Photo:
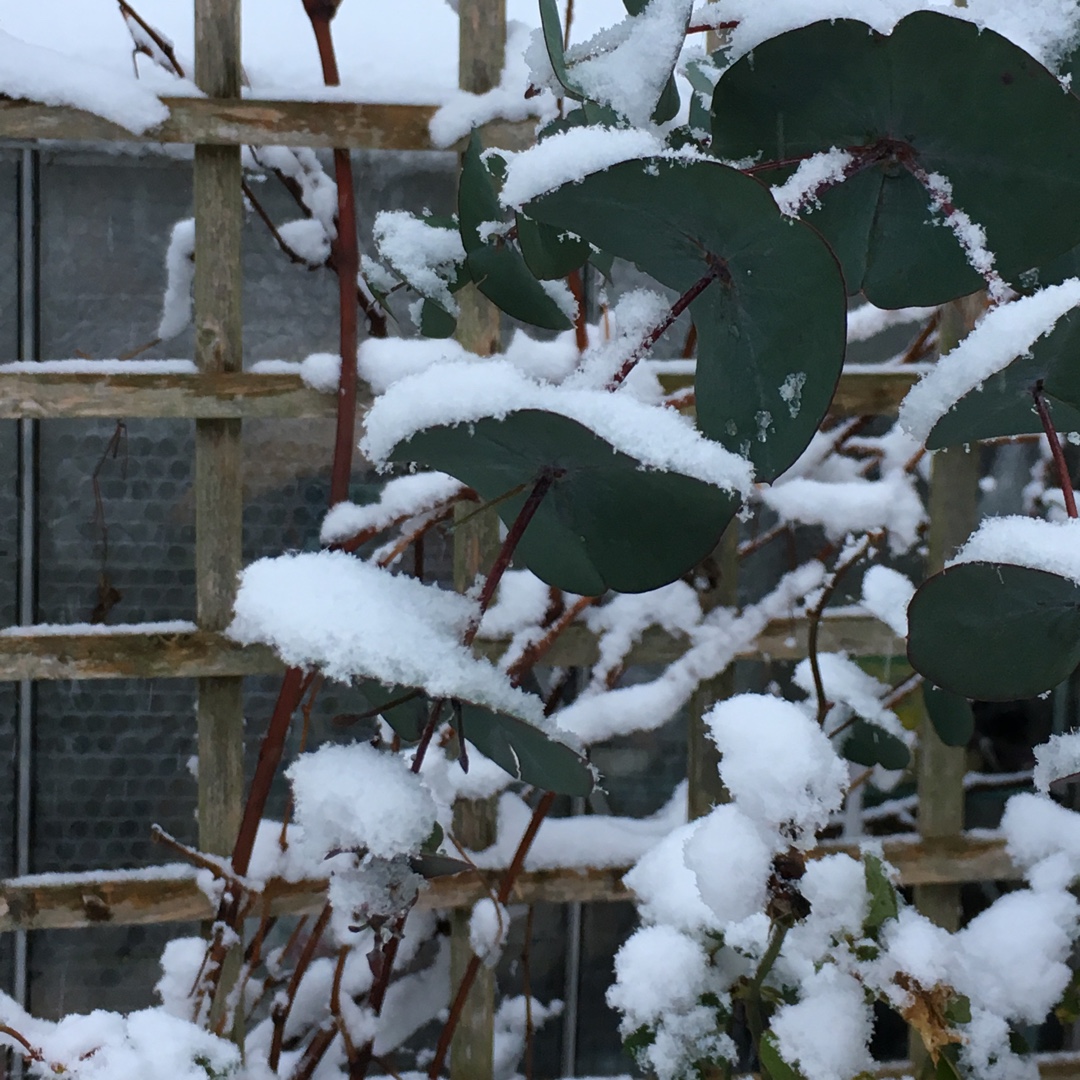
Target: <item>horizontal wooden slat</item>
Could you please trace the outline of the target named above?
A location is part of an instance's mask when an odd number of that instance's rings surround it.
[[[185,97],[162,99],[171,114],[161,126],[137,135],[95,114],[67,106],[48,106],[33,102],[0,98],[0,140],[53,140],[83,142],[169,143],[224,145],[280,145],[297,147],[435,151],[427,126],[438,107],[431,105],[379,104],[321,101],[233,100]],[[500,122],[484,128],[488,143],[518,150],[532,142],[535,123]]]
[[[63,633],[0,635],[0,681],[238,676],[281,673],[283,666],[267,646],[240,646],[219,634],[197,631],[182,633],[114,632],[89,634]],[[869,616],[841,614],[823,619],[818,641],[821,651],[845,651],[854,656],[904,655],[904,643],[879,622]],[[808,627],[804,620],[780,620],[768,625],[757,646],[742,653],[743,658],[786,660],[805,657]],[[545,657],[545,663],[557,666],[590,666],[599,656],[596,638],[581,624],[569,627]],[[631,664],[671,662],[686,652],[687,640],[654,627],[647,630],[628,658]],[[475,647],[478,653],[495,659],[505,651],[508,641],[479,639]]]
[[[205,920],[213,915],[211,904],[190,875],[177,878],[175,867],[168,867],[157,877],[150,870],[139,880],[97,874],[69,875],[53,883],[0,881],[0,932],[22,929],[73,929],[105,924],[124,925]],[[1013,880],[1019,876],[1006,855],[1003,838],[962,836],[953,840],[909,842],[905,839],[884,840],[884,856],[897,868],[902,885],[953,883],[981,880]],[[610,902],[633,899],[621,879],[629,867],[584,870],[566,869],[527,872],[520,876],[511,898],[512,903]],[[425,909],[467,907],[488,894],[487,885],[472,872],[431,881],[417,904]],[[273,914],[298,914],[317,910],[325,900],[326,881],[291,882],[269,881],[263,893]],[[826,843],[816,853],[820,855],[843,851],[857,855],[857,845]],[[497,881],[498,871],[490,871],[490,880]]]
[[[223,419],[332,417],[336,409],[335,395],[321,393],[306,386],[297,374],[206,373],[177,374],[145,373],[100,375],[89,372],[0,372],[0,419],[42,419],[103,417]]]
[[[306,387],[298,375],[237,373],[195,374],[132,373],[126,374],[7,372],[0,369],[0,419],[38,419],[103,417],[184,418],[328,417],[334,415],[335,396],[321,393]],[[842,376],[832,411],[837,416],[873,414],[893,415],[915,378],[908,372],[871,373],[859,372]],[[365,389],[363,405],[371,402]]]
[[[0,636],[0,681],[123,678],[143,678],[239,676],[280,673],[283,665],[269,648],[263,646],[243,647],[216,633],[196,631],[183,633],[153,633],[131,632],[91,634],[24,634]]]

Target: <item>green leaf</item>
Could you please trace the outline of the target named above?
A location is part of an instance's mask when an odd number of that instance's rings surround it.
[[[1080,431],[1080,366],[1075,362],[1080,350],[1080,313],[1074,309],[1060,318],[1052,331],[1034,343],[1028,355],[1019,357],[1003,370],[989,377],[978,388],[961,398],[933,428],[927,440],[928,450],[1002,436],[1041,433],[1043,429],[1033,405],[1032,391],[1040,382],[1058,432]]]
[[[571,796],[587,796],[594,789],[594,775],[587,761],[569,747],[553,739],[538,728],[513,716],[473,705],[464,705],[454,723],[463,727],[465,739],[516,779],[541,789]]]
[[[1069,579],[1047,572],[1009,564],[974,562],[957,564],[931,577],[916,592],[908,610],[909,624],[908,657],[913,667],[934,683],[968,699],[1002,701],[1029,698],[1049,690],[1068,677],[1080,662],[1080,586]]]
[[[974,714],[971,704],[965,697],[952,693],[928,682],[923,682],[923,697],[929,719],[941,741],[947,746],[960,747],[967,746],[973,736],[975,727]]]
[[[420,738],[428,720],[428,701],[421,691],[402,685],[387,686],[374,679],[366,679],[356,684],[357,691],[367,704],[371,715],[380,715],[405,742],[417,742]]]
[[[880,765],[886,769],[897,770],[906,768],[910,761],[910,753],[905,743],[879,726],[857,718],[853,723],[843,743],[841,751],[842,756],[849,761],[869,767]]]
[[[681,105],[681,101],[674,75],[670,75],[665,84],[651,118],[654,123],[663,124],[675,117],[678,113]]]
[[[435,822],[431,832],[428,837],[421,846],[421,851],[425,853],[436,853],[444,838],[444,831],[439,823]]]
[[[563,30],[556,0],[540,0],[540,10],[542,30],[548,55],[555,75],[567,96],[575,100],[582,100],[583,94],[570,77],[566,65],[563,44]]]
[[[758,1047],[758,1054],[761,1064],[767,1075],[772,1080],[800,1080],[801,1074],[784,1060],[781,1056],[775,1034],[771,1031],[766,1031],[761,1037]]]
[[[409,859],[411,870],[427,879],[444,876],[450,876],[472,870],[469,864],[461,860],[435,852],[424,852]]]
[[[927,193],[904,165],[905,159],[952,182],[954,204],[987,230],[988,246],[998,257],[996,268],[1008,280],[1080,243],[1080,100],[1063,92],[1055,76],[1018,47],[996,33],[941,13],[920,11],[903,18],[887,37],[852,19],[815,23],[768,40],[734,64],[719,80],[713,100],[713,152],[730,159],[760,156],[762,161],[788,161],[835,147],[873,151],[881,159],[856,177],[826,191],[811,218],[841,256],[850,293],[864,292],[871,302],[884,307],[938,304],[971,292],[983,285],[980,276],[970,267],[951,231],[930,218]]]
[[[864,930],[870,936],[875,937],[880,928],[888,921],[897,918],[899,913],[899,899],[895,888],[887,876],[883,862],[879,857],[871,852],[863,852],[865,881],[869,900],[867,913],[864,923]]]
[[[583,595],[600,595],[608,589],[640,593],[671,582],[692,568],[711,551],[739,507],[738,496],[682,474],[643,469],[638,459],[620,452],[584,426],[568,418],[537,410],[520,410],[500,420],[486,418],[471,424],[425,429],[393,449],[392,460],[415,461],[449,473],[475,489],[483,500],[494,500],[520,489],[497,504],[497,511],[508,527],[514,520],[539,476],[553,469],[556,477],[518,545],[514,557],[547,583]]]
[[[479,230],[482,225],[503,221],[504,215],[497,196],[492,176],[481,158],[481,143],[475,131],[463,156],[458,195],[458,218],[468,271],[477,288],[504,312],[524,322],[551,330],[568,330],[572,323],[530,272],[519,250],[507,239],[497,236],[488,244],[481,238]]]
[[[970,999],[964,995],[959,994],[950,999],[944,1010],[944,1017],[952,1025],[971,1023],[972,1017]]]
[[[531,272],[539,279],[561,279],[580,267],[588,260],[592,250],[588,242],[548,225],[534,221],[519,212],[516,217],[518,242],[525,262]]]
[[[845,347],[845,291],[835,258],[814,229],[783,218],[767,189],[754,179],[719,163],[645,159],[623,163],[565,186],[530,203],[526,210],[532,217],[583,236],[601,250],[629,260],[664,285],[683,294],[717,266],[721,275],[689,305],[698,331],[696,398],[698,423],[703,433],[753,460],[759,480],[770,481],[792,464],[809,442],[828,409],[840,373]]]
[[[424,299],[421,306],[419,330],[425,338],[444,339],[452,336],[456,328],[456,318],[435,302],[429,299]]]

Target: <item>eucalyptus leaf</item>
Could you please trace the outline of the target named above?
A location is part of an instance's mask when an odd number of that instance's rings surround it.
[[[680,577],[710,553],[740,505],[737,495],[681,474],[644,469],[637,459],[619,451],[580,423],[556,414],[531,409],[513,412],[501,420],[485,418],[469,425],[429,427],[396,447],[390,457],[397,461],[416,461],[454,476],[475,489],[483,500],[498,500],[496,510],[509,528],[540,476],[549,473],[555,478],[515,550],[515,559],[549,584],[583,595],[599,595],[609,589],[634,593],[655,589]]]
[[[956,747],[967,746],[974,734],[975,726],[974,712],[970,703],[965,697],[950,692],[928,682],[923,682],[923,696],[928,717],[938,736],[945,745]]]
[[[852,762],[869,767],[879,765],[886,769],[897,770],[906,768],[910,762],[910,752],[904,742],[879,726],[857,718],[853,723],[842,744],[841,753],[844,758]]]
[[[458,219],[469,274],[479,290],[507,314],[529,324],[552,330],[567,330],[573,324],[529,270],[521,253],[506,236],[495,235],[486,239],[481,235],[481,228],[502,222],[504,217],[491,173],[481,157],[482,150],[479,137],[474,133],[463,156],[458,195]]]
[[[1080,662],[1080,587],[1073,581],[1045,571],[1004,563],[971,562],[954,565],[928,579],[916,592],[908,608],[909,627],[908,656],[913,667],[933,683],[963,697],[979,700],[1002,701],[1030,698],[1053,688],[1070,675]]]
[[[815,230],[782,217],[768,190],[755,179],[715,161],[684,162],[650,158],[626,162],[540,197],[525,207],[529,216],[583,236],[601,250],[629,260],[664,285],[684,294],[712,271],[719,275],[689,306],[698,332],[696,399],[698,424],[705,434],[753,460],[759,480],[773,480],[799,457],[822,421],[835,390],[844,356],[846,308],[844,286],[835,258]]]
[[[939,12],[919,11],[904,17],[887,36],[851,19],[815,23],[768,40],[731,66],[719,80],[713,99],[713,152],[729,159],[787,162],[837,147],[863,153],[869,163],[856,178],[826,190],[810,218],[840,253],[850,293],[863,291],[871,302],[883,307],[938,304],[979,289],[983,283],[938,215],[930,215],[928,195],[907,164],[947,178],[952,184],[953,204],[983,226],[999,272],[1008,280],[1078,244],[1080,235],[1080,100],[1063,92],[1057,78],[1022,49],[995,32]]]

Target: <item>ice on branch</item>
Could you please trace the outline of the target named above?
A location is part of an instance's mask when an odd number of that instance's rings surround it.
[[[833,147],[827,151],[815,154],[802,161],[794,172],[784,183],[772,187],[771,192],[782,213],[789,217],[795,217],[808,208],[820,208],[820,196],[827,188],[843,181],[846,177],[846,171],[855,159],[850,152]]]
[[[947,565],[975,562],[995,562],[1013,564],[1058,575],[1080,584],[1080,519],[1055,522],[1019,516],[987,518]]]
[[[173,228],[165,259],[167,282],[163,302],[162,316],[157,331],[157,337],[164,341],[176,336],[187,328],[191,320],[191,290],[194,276],[195,222],[193,218],[177,221]]]
[[[459,640],[475,614],[475,604],[464,597],[373,566],[340,551],[266,557],[243,570],[228,635],[239,643],[267,643],[289,666],[319,668],[329,677],[348,682],[357,677],[373,677],[385,683],[421,687],[433,697],[457,697],[543,723],[539,700],[511,686],[507,678],[486,660],[477,659]]]
[[[749,491],[752,469],[747,461],[700,435],[688,421],[672,410],[651,406],[621,394],[615,395],[599,390],[575,389],[545,385],[527,377],[506,360],[492,360],[483,364],[447,363],[431,367],[421,376],[411,376],[396,382],[377,400],[367,415],[366,432],[360,448],[375,464],[385,464],[394,448],[425,428],[474,422],[489,417],[499,419],[523,409],[547,410],[578,422],[622,452],[637,458],[644,467],[679,473],[744,495]]]
[[[1050,333],[1060,318],[1080,303],[1080,279],[1072,278],[1058,285],[1047,287],[1032,295],[992,309],[963,341],[939,360],[932,370],[915,385],[902,402],[899,414],[899,424],[920,442],[925,442],[937,422],[964,396],[1019,357],[1027,354],[1038,339]]]

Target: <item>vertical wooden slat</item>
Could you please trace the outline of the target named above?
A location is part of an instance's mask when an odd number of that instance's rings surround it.
[[[241,163],[239,147],[196,146],[194,172],[196,247],[194,306],[196,363],[203,372],[230,372],[242,369],[241,266]],[[230,618],[237,574],[240,568],[242,505],[241,422],[237,420],[197,420],[195,473],[197,616],[201,629],[223,630]],[[198,699],[199,787],[199,845],[205,850],[220,854],[230,852],[239,827],[244,787],[243,760],[242,680],[238,678],[200,679]],[[195,76],[200,89],[213,97],[240,98],[240,0],[195,0]]]
[[[459,88],[474,93],[484,93],[498,84],[504,64],[506,27],[505,0],[459,0]],[[493,1075],[493,1031],[495,988],[494,971],[483,965],[469,994],[451,1044],[450,1073],[452,1080],[489,1080]],[[476,515],[454,533],[454,571],[456,588],[463,591],[472,585],[477,575],[489,569],[499,548],[499,521],[494,509]],[[470,285],[457,294],[460,310],[456,337],[466,349],[478,355],[491,355],[501,350],[500,311]],[[493,844],[496,833],[496,808],[493,800],[464,801],[455,806],[454,823],[457,840],[475,851]],[[451,959],[451,986],[456,987],[473,954],[469,942],[469,911],[457,911],[452,914]]]
[[[720,755],[707,730],[703,717],[715,703],[733,695],[735,686],[734,662],[721,674],[700,684],[692,695],[689,706],[688,743],[688,816],[692,820],[705,816],[716,805],[728,801],[728,795],[719,775]],[[734,607],[738,602],[738,522],[734,520],[725,532],[712,557],[718,577],[715,588],[702,597],[703,606],[707,611],[720,605]]]

